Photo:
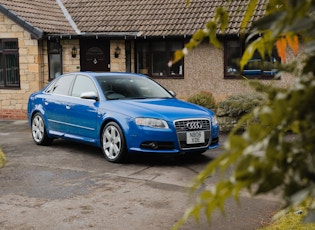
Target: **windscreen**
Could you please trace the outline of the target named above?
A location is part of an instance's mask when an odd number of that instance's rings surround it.
[[[144,77],[120,76],[116,76],[110,77],[106,76],[102,77],[100,75],[97,79],[100,85],[105,96],[107,100],[128,99],[136,99],[159,98],[172,98],[171,94],[156,82],[148,78]]]

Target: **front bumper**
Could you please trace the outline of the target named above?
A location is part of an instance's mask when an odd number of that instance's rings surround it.
[[[127,146],[129,152],[159,153],[179,153],[200,152],[219,147],[219,126],[210,126],[210,121],[206,119],[201,119],[203,123],[202,124],[203,127],[198,130],[188,130],[184,123],[192,120],[182,120],[179,121],[180,125],[175,120],[174,125],[169,125],[170,129],[159,129],[147,127],[137,127],[137,132],[131,133],[131,135],[128,135]],[[188,143],[186,134],[192,131],[199,131],[204,132],[204,142],[195,144]],[[195,119],[192,121],[197,121]]]

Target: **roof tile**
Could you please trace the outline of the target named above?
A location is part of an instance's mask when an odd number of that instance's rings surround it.
[[[235,0],[231,1],[217,0],[191,0],[191,4],[187,6],[185,1],[163,0],[93,0],[63,0],[62,2],[70,14],[73,20],[81,32],[90,33],[129,32],[141,32],[143,36],[191,35],[198,29],[203,28],[206,23],[212,18],[217,7],[222,6],[228,9],[230,16],[230,23],[226,33],[238,33],[240,24],[248,4],[249,0]],[[55,0],[0,0],[0,4],[4,5],[11,11],[20,17],[49,34],[53,33],[66,34],[75,34],[75,33],[59,6]],[[259,0],[257,5],[255,14],[251,21],[255,20],[264,15],[265,11],[264,6],[267,0]]]
[[[0,4],[4,5],[8,10],[15,14],[19,17],[45,32],[52,33],[74,33],[74,31],[69,23],[66,19],[59,6],[54,0],[31,0],[33,1],[25,0],[0,0]]]

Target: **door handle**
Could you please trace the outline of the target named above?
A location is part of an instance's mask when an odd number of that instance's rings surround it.
[[[45,100],[44,104],[47,105],[50,103],[46,101]]]
[[[68,105],[66,105],[66,109],[70,109],[70,106]]]

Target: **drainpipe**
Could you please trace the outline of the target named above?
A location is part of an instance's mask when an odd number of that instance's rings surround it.
[[[44,65],[45,67],[44,59],[45,61],[44,56],[44,46],[43,48],[44,43],[42,39],[40,39],[39,41],[38,39],[39,53],[39,63],[40,61],[39,66],[39,89],[42,89],[43,88],[45,84],[44,79],[45,79],[44,72]]]

